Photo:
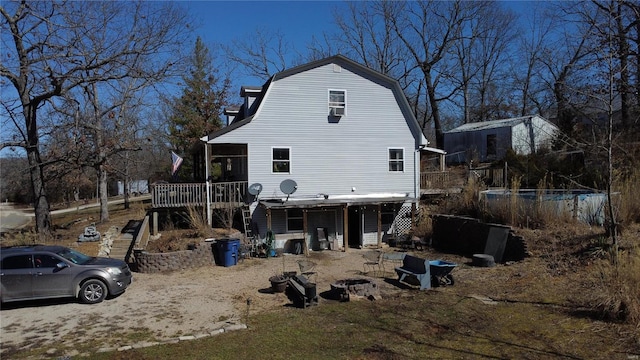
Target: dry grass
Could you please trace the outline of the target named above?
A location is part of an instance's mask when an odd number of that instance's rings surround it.
[[[618,202],[616,203],[618,222],[622,222],[623,224],[640,223],[640,196],[638,196],[638,187],[640,184],[640,171],[637,167],[632,170],[632,173],[618,181],[615,182],[613,190],[619,192]]]
[[[632,244],[631,247],[623,250],[616,246],[605,247],[606,258],[598,262],[596,270],[592,275],[594,287],[592,305],[602,318],[636,324],[640,331],[640,254],[637,244]]]
[[[188,207],[188,218],[191,229],[195,230],[195,235],[202,238],[209,238],[214,236],[214,230],[208,223],[206,218],[206,214],[203,214],[203,210],[199,210],[193,207]]]

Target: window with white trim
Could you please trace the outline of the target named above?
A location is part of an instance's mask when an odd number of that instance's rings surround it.
[[[287,221],[287,232],[303,231],[303,209],[286,209]]]
[[[290,173],[290,148],[278,148],[274,147],[272,150],[272,173]]]
[[[404,172],[404,148],[388,148],[388,154],[389,172]]]
[[[329,110],[330,115],[337,116],[341,116],[346,115],[346,90],[333,90],[329,89],[329,100],[328,104]]]

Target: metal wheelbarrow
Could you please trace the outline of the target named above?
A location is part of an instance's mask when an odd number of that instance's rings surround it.
[[[434,287],[452,285],[454,285],[454,279],[452,274],[449,273],[458,265],[455,263],[442,260],[429,260],[430,267],[431,281],[431,286]]]

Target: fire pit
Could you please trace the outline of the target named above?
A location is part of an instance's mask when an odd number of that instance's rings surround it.
[[[341,301],[349,301],[353,297],[354,299],[361,298],[368,298],[374,300],[380,298],[379,291],[376,283],[368,279],[356,278],[349,279],[339,280],[331,284],[331,291],[335,298],[339,299]]]

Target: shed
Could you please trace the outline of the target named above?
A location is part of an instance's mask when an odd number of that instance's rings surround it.
[[[465,124],[448,131],[444,133],[444,150],[451,155],[447,157],[447,162],[466,162],[476,158],[481,162],[492,161],[502,159],[510,148],[517,154],[525,155],[532,154],[545,147],[550,147],[553,140],[559,132],[559,128],[554,124],[538,115],[520,117]]]

